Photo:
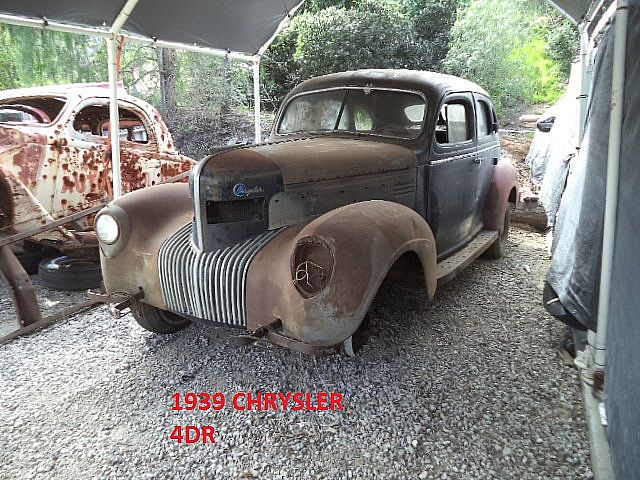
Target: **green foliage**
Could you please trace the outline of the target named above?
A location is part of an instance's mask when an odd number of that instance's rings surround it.
[[[240,62],[230,62],[225,71],[225,60],[219,57],[191,52],[178,52],[179,73],[177,77],[177,83],[178,105],[184,108],[197,109],[209,115],[216,115],[220,113],[223,103],[227,102],[229,106],[237,110],[248,106],[249,99],[252,95],[252,74],[248,65]]]
[[[315,2],[309,10],[296,17],[288,28],[267,51],[263,64],[264,80],[271,107],[277,105],[285,94],[298,82],[311,77],[335,72],[365,68],[411,68],[427,70],[436,68],[439,60],[436,50],[430,41],[426,40],[427,31],[423,32],[421,37],[415,29],[410,11],[400,3],[383,0],[361,0],[352,2]],[[333,4],[327,8],[315,10],[324,4]],[[335,3],[346,6],[336,7]]]
[[[500,113],[532,103],[551,103],[557,100],[561,94],[570,69],[570,57],[573,50],[566,46],[571,43],[572,31],[569,22],[561,18],[547,6],[537,1],[525,0],[476,0],[460,11],[451,33],[451,46],[444,63],[444,69],[451,73],[468,78],[484,86],[490,92]],[[553,29],[562,26],[561,33]]]
[[[107,69],[104,59],[106,55],[106,49],[103,41],[89,37],[83,37],[72,34],[7,25],[1,25],[0,32],[3,48],[0,57],[0,88],[9,88],[60,83],[71,83],[105,80]]]
[[[439,64],[445,57],[449,49],[450,33],[456,19],[456,15],[460,2],[459,0],[407,0],[403,3],[406,14],[412,19],[414,30],[419,38],[429,43],[432,50],[433,61]]]

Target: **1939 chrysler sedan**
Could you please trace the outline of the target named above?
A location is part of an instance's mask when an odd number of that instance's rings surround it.
[[[509,227],[510,210],[519,196],[514,166],[501,162],[496,114],[488,94],[474,83],[448,75],[408,70],[365,70],[328,75],[305,81],[289,93],[278,113],[268,143],[223,149],[202,160],[191,173],[190,184],[160,185],[127,194],[102,210],[95,222],[101,247],[103,275],[109,300],[130,307],[137,321],[146,329],[160,333],[176,332],[194,321],[237,326],[280,345],[311,353],[342,346],[350,354],[353,335],[357,332],[381,284],[393,267],[401,262],[421,270],[428,298],[433,296],[438,282],[446,281],[482,253],[494,258],[502,256]]]

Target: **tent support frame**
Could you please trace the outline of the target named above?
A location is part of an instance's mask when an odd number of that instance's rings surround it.
[[[623,111],[628,15],[629,5],[627,0],[617,0],[614,42],[611,100],[611,115],[609,129],[609,137],[606,184],[601,271],[597,320],[597,332],[595,345],[594,370],[603,372],[606,362],[606,338],[609,314],[610,295],[614,253],[617,212]]]

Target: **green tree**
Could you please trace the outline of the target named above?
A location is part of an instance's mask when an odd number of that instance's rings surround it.
[[[449,49],[450,33],[456,19],[456,15],[460,4],[460,0],[405,0],[403,3],[406,13],[412,20],[414,29],[418,38],[429,43],[431,47],[433,56],[432,60],[438,64],[444,59]]]
[[[410,68],[426,70],[437,68],[439,59],[431,42],[419,36],[415,30],[412,17],[401,3],[384,0],[363,0],[356,2],[347,2],[350,8],[331,6],[314,12],[313,9],[296,16],[289,27],[267,51],[263,64],[264,77],[268,98],[272,99],[272,105],[280,102],[285,93],[300,81],[314,76],[341,71],[368,68]]]
[[[563,91],[569,67],[568,53],[559,54],[567,38],[562,34],[556,42],[549,30],[562,19],[552,16],[551,8],[538,1],[524,0],[475,0],[460,10],[451,33],[451,46],[443,65],[444,69],[450,73],[468,78],[485,87],[491,94],[501,114],[530,103],[551,103],[557,100]]]

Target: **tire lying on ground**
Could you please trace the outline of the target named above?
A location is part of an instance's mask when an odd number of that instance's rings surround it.
[[[56,256],[58,257],[43,259],[38,266],[38,273],[41,283],[47,287],[60,290],[83,290],[99,287],[102,279],[99,261],[79,258],[74,258],[67,256]]]
[[[39,265],[43,258],[48,258],[59,255],[59,252],[49,247],[44,247],[41,245],[26,241],[23,246],[23,252],[16,254],[16,257],[26,272],[31,275],[38,273]]]

